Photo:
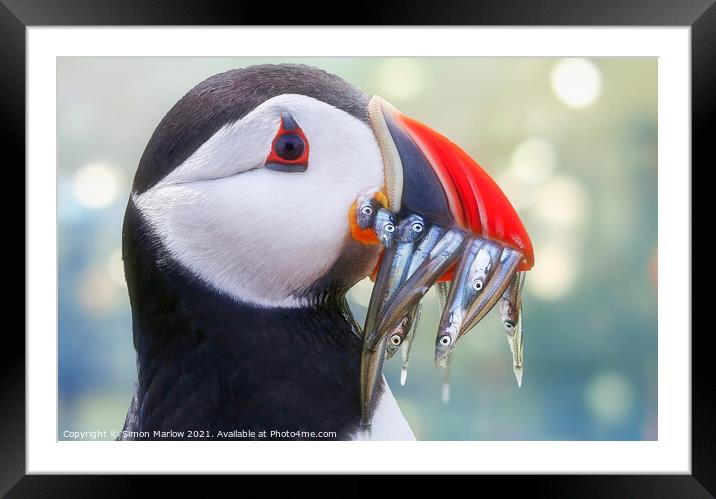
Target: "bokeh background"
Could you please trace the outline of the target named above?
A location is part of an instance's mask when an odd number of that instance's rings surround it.
[[[453,358],[450,402],[441,401],[443,377],[432,361],[439,306],[432,290],[426,298],[406,386],[399,386],[399,355],[386,364],[385,375],[417,438],[430,440],[657,440],[657,59],[638,58],[568,59],[544,58],[122,58],[57,58],[59,277],[59,432],[121,429],[135,378],[135,355],[132,344],[130,311],[120,253],[122,219],[136,165],[154,128],[172,105],[190,88],[207,77],[229,69],[258,63],[301,62],[321,67],[344,78],[370,94],[380,94],[408,115],[425,122],[458,143],[496,179],[521,215],[535,245],[536,267],[527,276],[524,300],[525,368],[523,387],[518,389],[512,371],[510,350],[495,310],[461,342]],[[367,279],[350,291],[349,300],[357,319],[363,321],[372,286]]]

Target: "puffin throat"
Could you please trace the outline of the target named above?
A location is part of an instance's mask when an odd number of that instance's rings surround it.
[[[327,293],[320,302],[297,308],[270,308],[241,303],[209,286],[171,258],[130,200],[125,217],[123,236],[123,254],[132,311],[133,339],[137,355],[138,379],[133,402],[124,429],[141,431],[192,430],[229,431],[241,428],[258,432],[264,430],[297,431],[336,431],[338,439],[348,438],[357,430],[360,418],[359,387],[360,330],[353,318],[342,293]],[[247,438],[239,435],[226,438]]]

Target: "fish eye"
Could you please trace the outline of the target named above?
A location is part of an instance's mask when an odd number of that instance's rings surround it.
[[[395,334],[391,336],[390,341],[393,345],[398,346],[401,344],[402,340],[400,336],[401,335]]]
[[[373,214],[373,209],[369,206],[364,206],[361,210],[361,212],[363,215],[370,216]]]
[[[394,232],[395,228],[393,224],[391,223],[389,223],[385,225],[385,231],[390,233]]]
[[[481,279],[477,279],[473,281],[473,289],[477,291],[480,291],[483,287],[483,283]]]
[[[423,231],[423,224],[419,222],[416,222],[412,224],[412,229],[414,232],[418,232],[418,233]]]
[[[440,344],[444,346],[446,346],[450,345],[451,341],[451,340],[450,336],[446,335],[440,338]]]
[[[274,144],[274,149],[277,156],[287,161],[293,161],[301,158],[305,149],[305,143],[300,135],[293,133],[285,133],[277,138]]]
[[[507,320],[503,322],[505,327],[508,331],[512,331],[514,328],[514,322],[510,320]]]

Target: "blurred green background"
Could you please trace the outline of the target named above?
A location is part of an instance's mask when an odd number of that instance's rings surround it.
[[[523,388],[518,388],[512,373],[510,350],[495,310],[461,342],[453,358],[450,402],[441,402],[442,373],[432,362],[439,307],[433,290],[426,298],[405,388],[399,385],[400,356],[386,363],[385,375],[417,438],[430,440],[657,440],[657,302],[656,287],[657,217],[657,59],[651,58],[558,59],[554,58],[124,58],[57,58],[59,271],[59,432],[122,429],[136,374],[129,305],[123,274],[120,251],[122,218],[134,172],[147,141],[161,118],[182,95],[203,79],[228,69],[266,62],[300,62],[315,65],[343,77],[369,94],[381,94],[405,113],[428,124],[462,146],[497,180],[521,215],[535,246],[536,266],[527,276],[524,301],[525,367]],[[367,279],[350,291],[349,300],[359,322],[363,321],[372,285]]]

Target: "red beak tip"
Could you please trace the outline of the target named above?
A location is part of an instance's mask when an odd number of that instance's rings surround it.
[[[530,239],[516,211],[507,197],[494,180],[486,173],[482,167],[461,148],[444,136],[421,123],[404,115],[399,115],[402,127],[408,131],[436,173],[444,190],[452,217],[458,226],[475,234],[491,238],[518,249],[524,253],[525,257],[522,267],[527,270],[533,266],[533,254]]]
[[[507,197],[494,180],[459,146],[426,125],[403,114],[387,102],[376,96],[371,101],[377,132],[382,139],[391,138],[394,152],[386,155],[392,158],[397,155],[400,175],[390,177],[393,181],[399,178],[401,187],[396,202],[402,209],[424,215],[434,223],[465,230],[472,234],[492,239],[519,250],[525,255],[519,270],[528,270],[532,268],[534,259],[531,241],[516,211]]]

